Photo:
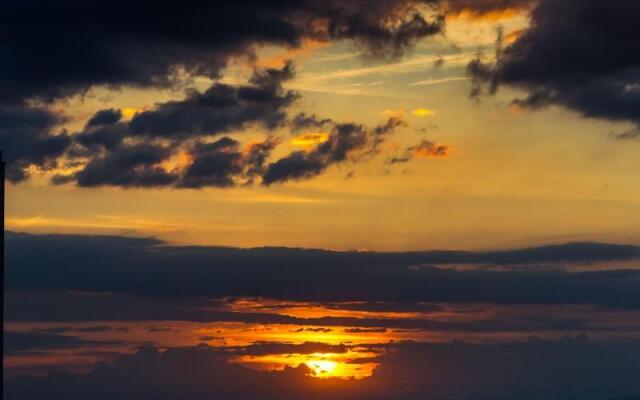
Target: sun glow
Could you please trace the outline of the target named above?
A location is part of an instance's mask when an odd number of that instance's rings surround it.
[[[279,370],[285,367],[297,367],[300,365],[306,365],[310,371],[309,376],[317,378],[362,379],[371,376],[378,363],[374,362],[363,362],[366,360],[375,358],[378,354],[360,349],[358,351],[350,350],[343,353],[317,353],[302,354],[298,353],[278,354],[272,354],[253,356],[246,355],[233,358],[229,361],[242,364],[260,370]]]
[[[333,361],[323,360],[316,360],[312,361],[305,362],[307,366],[314,371],[314,376],[324,376],[331,375],[335,371],[337,367],[337,363]]]

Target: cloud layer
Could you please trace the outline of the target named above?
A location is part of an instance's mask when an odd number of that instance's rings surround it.
[[[501,252],[476,253],[462,252],[370,253],[336,252],[271,248],[249,249],[163,246],[151,240],[104,237],[8,235],[6,276],[8,289],[73,290],[167,297],[263,297],[287,300],[320,301],[381,301],[521,304],[590,304],[619,309],[640,309],[639,270],[619,270],[571,272],[561,269],[538,268],[475,268],[468,270],[447,269],[446,264],[463,263],[487,265],[539,264],[634,259],[640,255],[637,247],[585,243]]]

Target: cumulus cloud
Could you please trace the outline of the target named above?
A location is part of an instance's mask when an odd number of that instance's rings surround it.
[[[172,101],[158,105],[154,110],[137,113],[130,122],[129,126],[132,136],[161,137],[165,138],[213,135],[230,131],[243,129],[247,124],[256,123],[263,125],[267,129],[273,130],[284,123],[286,116],[284,111],[298,97],[293,91],[285,91],[282,87],[283,82],[293,77],[292,63],[288,63],[281,69],[258,69],[249,80],[249,84],[237,86],[215,83],[203,93],[191,91],[184,100]]]
[[[357,161],[365,157],[375,155],[378,151],[379,146],[383,143],[386,136],[394,132],[397,127],[405,125],[401,119],[392,117],[384,124],[368,129],[362,125],[351,123],[338,123],[334,124],[326,140],[318,144],[309,151],[295,151],[271,164],[267,168],[262,181],[264,185],[270,185],[276,183],[312,177],[319,174],[332,165],[350,160]]]
[[[526,108],[539,109],[552,105],[560,105],[576,111],[587,117],[639,123],[640,91],[638,84],[640,80],[640,50],[636,32],[640,13],[640,4],[623,0],[603,2],[596,0],[540,0],[532,10],[530,26],[519,34],[517,38],[503,49],[498,48],[495,64],[484,63],[477,59],[468,64],[468,72],[476,80],[472,90],[473,95],[480,94],[484,85],[488,85],[488,93],[495,93],[499,85],[512,85],[523,89],[528,92],[526,97],[514,100],[515,105]]]
[[[88,3],[75,0],[47,2],[29,0],[9,5],[0,17],[0,53],[7,62],[0,63],[0,143],[8,165],[9,179],[15,182],[26,179],[30,167],[45,169],[51,166],[69,145],[69,138],[53,130],[61,121],[57,115],[31,105],[67,98],[98,86],[111,88],[130,87],[153,88],[182,87],[195,77],[218,78],[231,59],[242,57],[252,60],[258,47],[268,45],[298,48],[307,40],[325,43],[336,40],[348,40],[375,58],[397,58],[418,40],[442,32],[443,20],[433,0],[371,1],[262,1],[244,0],[223,5],[187,0],[170,13],[150,1],[130,2]],[[109,109],[100,111],[87,122],[87,134],[78,141],[82,144],[115,146],[124,134],[157,138],[181,138],[205,134],[218,134],[245,128],[247,124],[258,123],[269,129],[279,126],[285,119],[283,111],[298,95],[282,90],[279,84],[291,72],[286,68],[282,70],[270,69],[254,75],[249,86],[235,86],[216,83],[203,93],[190,91],[186,100],[161,104],[153,110],[140,112],[127,124],[122,123],[123,111]],[[144,178],[127,180],[139,186],[157,185],[168,178],[157,176],[159,171],[144,171]],[[74,181],[73,177],[57,177],[55,182]],[[425,7],[432,10],[433,18],[424,14]]]
[[[46,169],[56,166],[58,157],[62,155],[70,144],[71,140],[68,134],[64,132],[52,134],[52,130],[65,119],[60,115],[42,108],[29,107],[25,105],[4,105],[0,102],[0,148],[3,153],[3,157],[7,165],[6,178],[14,183],[27,179],[29,175],[28,168],[34,166]]]

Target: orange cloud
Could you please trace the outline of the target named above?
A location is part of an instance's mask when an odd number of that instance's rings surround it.
[[[474,21],[493,22],[514,18],[526,13],[534,2],[534,0],[449,0],[445,5],[446,19],[462,19]]]
[[[189,153],[183,150],[181,150],[173,155],[173,156],[166,160],[161,163],[161,167],[166,171],[171,171],[180,170],[185,168],[190,165],[193,161],[193,159]]]
[[[150,107],[146,106],[140,108],[132,107],[125,107],[120,109],[120,110],[122,114],[122,119],[125,120],[129,120],[133,118],[136,114],[150,109]]]
[[[393,118],[400,119],[404,118],[405,114],[405,110],[402,109],[396,110],[387,109],[382,112],[382,115],[388,118]]]
[[[424,108],[418,108],[411,111],[412,115],[419,117],[424,117],[432,115],[436,113],[432,110]]]
[[[507,33],[504,39],[506,44],[510,44],[516,41],[519,37],[526,29],[516,29]]]
[[[433,158],[448,157],[450,150],[450,146],[442,144],[439,145],[427,140],[423,140],[422,142],[415,146],[409,147],[408,150],[412,152],[416,156],[424,158]]]
[[[305,148],[309,148],[315,145],[326,142],[329,138],[329,134],[325,132],[321,132],[317,133],[307,133],[297,136],[291,140],[291,144],[295,146],[300,146]]]

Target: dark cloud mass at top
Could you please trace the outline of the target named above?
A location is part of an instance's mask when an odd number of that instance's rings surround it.
[[[102,1],[88,2],[72,0],[47,1],[31,0],[6,4],[2,14],[1,29],[3,61],[0,65],[0,91],[3,100],[15,101],[33,97],[48,99],[67,96],[95,85],[159,86],[172,84],[172,75],[179,66],[194,75],[217,77],[233,55],[250,55],[256,45],[265,44],[297,46],[305,39],[328,40],[350,39],[376,54],[398,53],[418,39],[439,32],[442,27],[442,20],[426,21],[416,10],[415,6],[435,4],[433,0],[320,1],[316,0],[298,1],[288,0],[216,2],[188,0],[171,7],[148,1]]]
[[[449,0],[301,1],[283,0],[261,1],[245,0],[223,4],[189,0],[169,9],[147,1],[82,2],[73,0],[47,1],[34,0],[7,3],[0,18],[0,140],[9,168],[8,179],[16,183],[29,178],[30,166],[45,170],[56,167],[61,156],[66,154],[76,165],[86,163],[85,171],[54,178],[54,183],[74,182],[82,186],[107,185],[197,187],[193,180],[186,184],[172,171],[148,164],[126,171],[130,178],[80,179],[81,175],[95,175],[98,164],[108,167],[109,160],[122,159],[123,145],[161,146],[158,139],[180,142],[197,136],[224,134],[254,125],[272,129],[286,125],[292,131],[329,124],[331,120],[303,112],[286,122],[286,112],[299,95],[283,89],[281,84],[293,76],[292,66],[256,72],[246,84],[230,85],[216,81],[204,92],[189,90],[183,100],[161,103],[123,123],[121,110],[104,109],[90,118],[84,131],[72,136],[59,128],[65,117],[46,108],[48,102],[80,94],[96,86],[155,88],[178,87],[196,76],[218,79],[230,60],[240,57],[253,58],[258,47],[265,45],[300,47],[305,40],[328,41],[348,40],[371,58],[396,59],[420,39],[444,32],[445,15],[464,13],[478,16],[502,11],[531,9],[531,25],[514,42],[499,52],[495,66],[475,61],[468,68],[475,79],[474,94],[479,94],[485,82],[493,93],[501,83],[524,87],[530,94],[513,102],[524,107],[539,108],[560,103],[587,116],[637,122],[640,97],[638,87],[638,43],[634,35],[639,13],[637,2],[585,0],[534,1],[518,0]],[[316,176],[339,158],[341,145],[334,138],[356,139],[356,135],[333,135],[331,141],[308,154],[297,152],[268,164],[264,184]],[[201,185],[228,186],[228,181],[247,181],[241,178],[200,179]],[[172,142],[166,157],[174,155],[178,146]],[[253,177],[260,175],[253,165],[240,168],[250,170]],[[346,120],[341,126],[358,125]],[[335,154],[325,148],[334,146]],[[193,143],[179,145],[193,147]]]
[[[562,105],[589,117],[640,123],[640,43],[636,29],[640,23],[640,3],[636,1],[618,0],[605,1],[595,0],[540,0],[532,10],[530,26],[511,44],[500,50],[496,64],[491,66],[475,59],[469,66],[468,71],[479,82],[488,83],[488,92],[494,92],[500,84],[513,85],[524,89],[529,93],[526,97],[514,100],[514,104],[525,108],[538,109],[553,105]],[[476,86],[473,94],[478,94],[480,87]]]

